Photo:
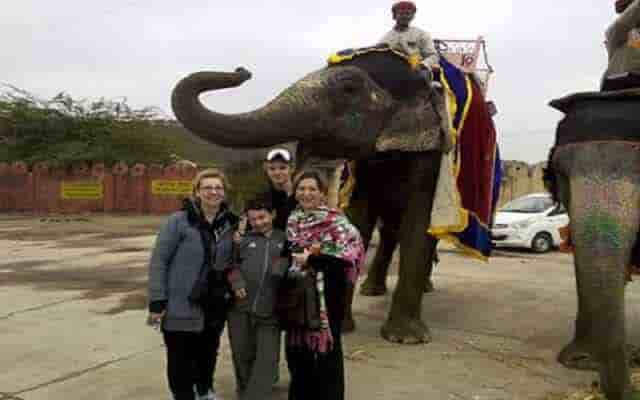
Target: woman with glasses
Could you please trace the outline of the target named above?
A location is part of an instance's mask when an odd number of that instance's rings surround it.
[[[159,232],[152,254],[149,269],[149,323],[161,328],[166,347],[168,384],[175,400],[216,400],[213,380],[221,334],[227,317],[229,294],[224,271],[232,260],[232,237],[239,218],[231,212],[225,202],[226,194],[229,188],[225,175],[217,169],[208,169],[200,172],[194,179],[192,196],[184,201],[182,210],[171,215]]]

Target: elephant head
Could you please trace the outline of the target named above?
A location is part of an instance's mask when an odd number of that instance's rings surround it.
[[[252,148],[265,147],[295,140],[316,157],[360,159],[370,157],[382,143],[375,142],[382,137],[382,142],[399,132],[410,135],[407,143],[425,141],[431,143],[431,149],[439,147],[446,148],[449,137],[448,118],[441,118],[445,106],[443,101],[436,102],[430,97],[433,93],[422,75],[413,70],[407,61],[393,52],[376,49],[309,74],[289,87],[262,108],[246,113],[227,115],[214,112],[203,106],[198,97],[202,92],[239,86],[252,76],[249,72],[239,67],[235,73],[199,72],[186,77],[177,84],[172,94],[172,107],[177,118],[188,129],[206,140],[224,146],[236,148]]]
[[[629,265],[640,222],[640,116],[637,112],[640,102],[640,91],[617,93],[590,93],[574,95],[552,102],[552,106],[566,113],[557,130],[556,143],[550,157],[548,177],[554,181],[553,187],[556,195],[569,210],[571,235],[574,248],[574,258],[578,297],[578,309],[574,341],[560,353],[560,361],[569,366],[585,357],[591,357],[599,367],[602,387],[609,400],[625,400],[630,398],[631,392],[627,348],[625,342],[625,326],[624,293],[627,269]]]
[[[239,86],[252,76],[241,67],[233,73],[207,72],[194,73],[180,81],[173,91],[172,106],[177,119],[188,129],[205,140],[224,146],[236,148],[252,148],[265,147],[291,141],[299,141],[313,148],[315,156],[335,158],[363,158],[374,152],[377,133],[383,128],[394,108],[394,102],[389,93],[378,86],[364,70],[351,66],[321,69],[306,76],[282,92],[273,100],[261,108],[250,112],[232,115],[219,114],[208,109],[197,99],[201,92]]]

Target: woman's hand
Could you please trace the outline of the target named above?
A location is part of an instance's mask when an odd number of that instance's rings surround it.
[[[244,214],[240,216],[240,217],[237,229],[234,233],[233,236],[233,241],[237,244],[241,243],[242,237],[246,234],[247,222],[247,218]]]
[[[162,322],[162,320],[166,312],[166,310],[161,311],[163,312],[157,313],[150,312],[147,319],[147,324],[155,328],[155,329],[159,329]]]
[[[247,296],[247,294],[245,288],[241,288],[234,291],[234,296],[235,294],[236,299],[241,300],[245,299]]]
[[[243,235],[238,231],[237,231],[233,233],[233,242],[236,244],[240,244],[240,243],[242,240]]]

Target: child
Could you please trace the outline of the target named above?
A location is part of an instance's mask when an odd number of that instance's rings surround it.
[[[229,275],[229,281],[235,297],[235,302],[230,311],[228,319],[228,329],[237,384],[237,391],[241,400],[261,400],[271,398],[272,387],[278,367],[278,356],[280,349],[280,331],[274,313],[277,290],[289,261],[281,256],[286,237],[283,231],[273,228],[273,206],[268,198],[249,201],[247,208],[248,221],[252,228],[245,236],[235,236],[236,254],[236,262]]]

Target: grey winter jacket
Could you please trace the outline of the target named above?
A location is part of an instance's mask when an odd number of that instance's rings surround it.
[[[237,300],[232,310],[240,312],[249,312],[262,318],[273,318],[276,298],[276,293],[288,265],[288,258],[281,257],[286,238],[284,232],[274,229],[268,238],[262,234],[251,232],[246,235],[238,245],[239,262],[229,276],[231,287],[234,291],[241,288],[245,289],[248,297],[242,301]]]
[[[196,225],[190,225],[187,211],[180,211],[171,215],[158,234],[149,265],[149,279],[148,294],[150,303],[159,302],[166,302],[166,312],[162,324],[162,329],[169,331],[184,331],[199,332],[204,329],[204,312],[201,305],[191,302],[188,298],[197,280],[204,262],[205,255],[200,233]],[[233,226],[226,226],[220,233],[215,243],[214,258],[212,265],[215,270],[222,271],[229,265],[232,257],[232,242]]]

